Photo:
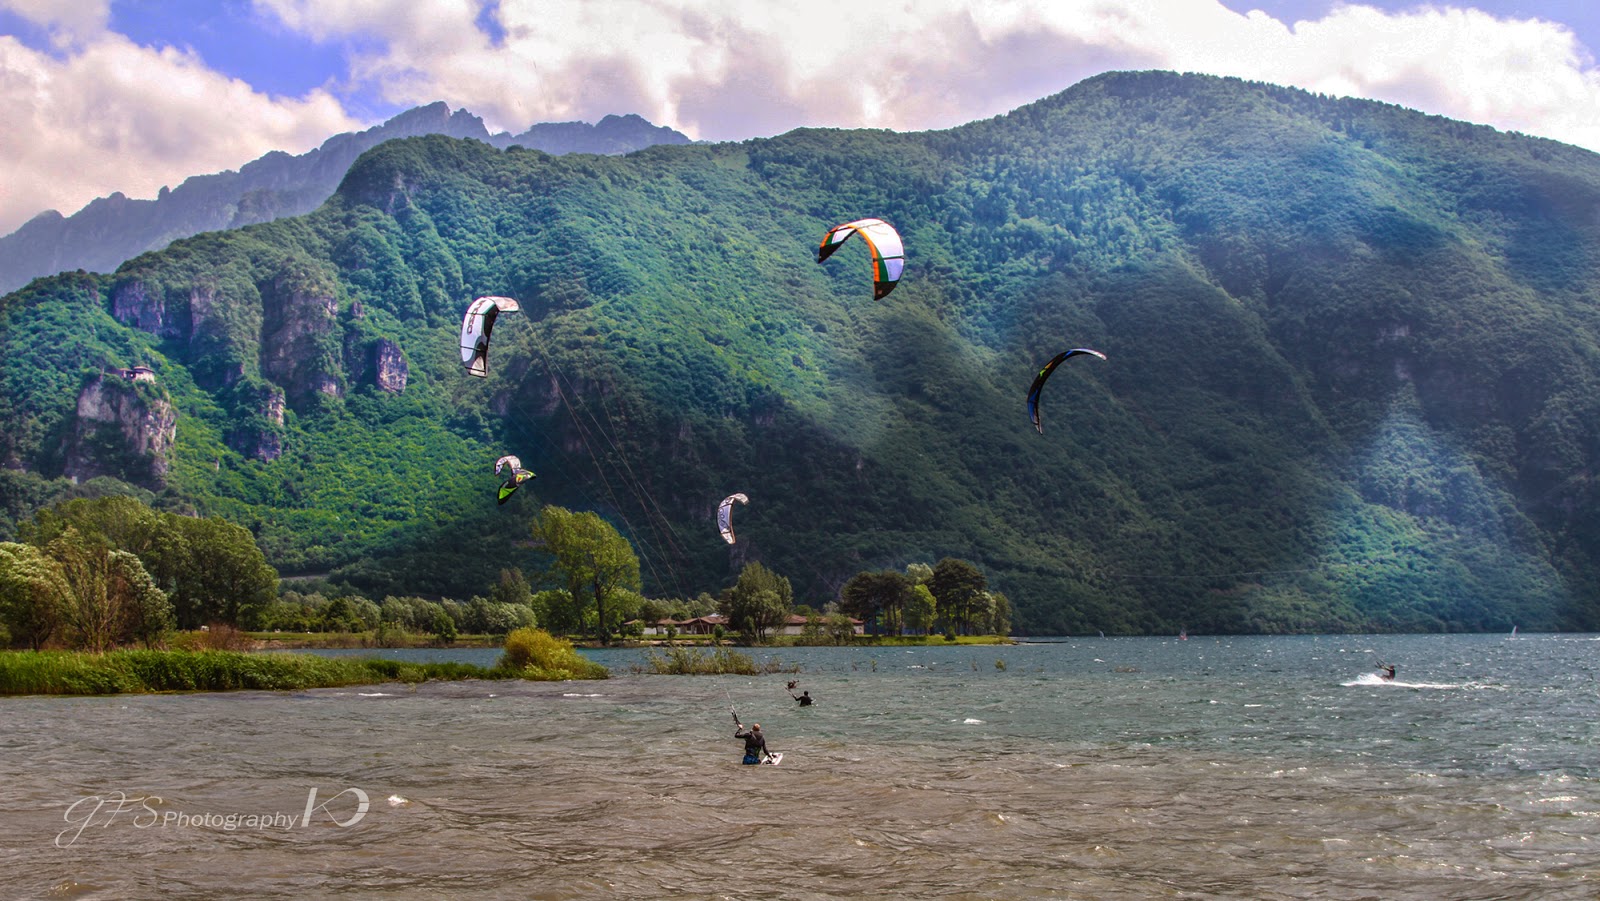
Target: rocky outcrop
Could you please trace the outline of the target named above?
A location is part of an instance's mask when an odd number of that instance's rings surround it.
[[[290,404],[300,403],[318,394],[333,397],[343,397],[343,383],[339,376],[337,307],[331,287],[322,283],[314,274],[293,270],[282,273],[269,284],[262,286],[262,325],[260,345],[261,374],[282,387]]]
[[[120,322],[166,341],[176,341],[186,345],[189,357],[196,361],[191,370],[198,383],[209,389],[233,385],[243,376],[244,368],[240,359],[234,326],[228,320],[229,303],[211,287],[199,283],[169,293],[163,286],[138,278],[129,278],[114,284],[110,293],[111,314]]]
[[[165,297],[158,290],[152,290],[143,280],[132,280],[115,286],[111,293],[111,313],[120,322],[163,339],[180,338],[187,339],[189,330],[188,310],[183,310],[182,323],[168,311]]]
[[[403,393],[407,384],[409,372],[405,356],[398,345],[387,339],[379,339],[372,344],[370,364],[375,383],[380,390],[393,394]]]
[[[356,330],[347,330],[345,337],[344,364],[352,385],[374,385],[388,394],[402,394],[409,380],[409,366],[403,351],[398,344],[388,338],[371,338]]]
[[[177,415],[164,388],[148,382],[135,383],[113,374],[93,378],[79,393],[76,415],[66,449],[64,474],[78,482],[99,476],[111,476],[157,489],[165,485],[175,438]]]
[[[228,445],[245,456],[264,462],[270,462],[282,455],[285,400],[284,392],[276,386],[266,385],[240,392],[239,405],[252,413],[244,421],[230,429],[226,437]]]

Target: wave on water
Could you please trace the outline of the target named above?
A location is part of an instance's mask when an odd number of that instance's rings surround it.
[[[963,720],[963,724],[972,725],[980,725],[985,724],[985,721],[970,717]]]
[[[562,697],[573,698],[598,698],[603,696],[598,693],[582,693],[569,692],[563,693]]]
[[[390,697],[395,696],[391,693],[381,692],[374,692],[370,693],[362,692],[357,692],[358,696],[363,697]]]
[[[1376,686],[1402,688],[1446,690],[1455,689],[1486,688],[1490,686],[1475,683],[1449,683],[1415,682],[1400,680],[1389,680],[1372,673],[1368,673],[1360,676],[1354,680],[1341,683],[1344,687],[1361,687]]]

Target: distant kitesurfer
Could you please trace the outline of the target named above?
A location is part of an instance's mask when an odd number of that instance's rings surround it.
[[[814,703],[814,699],[811,698],[808,690],[802,692],[802,694],[798,696],[793,695],[792,691],[790,692],[792,697],[798,702],[800,706],[810,706]]]
[[[745,753],[742,763],[746,765],[760,764],[767,755],[765,740],[759,724],[753,724],[747,731],[741,726],[736,729],[735,737],[745,739]]]
[[[1379,664],[1378,668],[1380,672],[1380,678],[1386,681],[1394,681],[1396,674],[1396,667],[1392,664]]]

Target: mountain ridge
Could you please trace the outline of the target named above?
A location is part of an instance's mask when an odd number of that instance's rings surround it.
[[[235,170],[191,176],[174,188],[163,187],[154,200],[132,200],[120,192],[96,199],[68,217],[53,209],[39,213],[9,235],[0,236],[0,293],[15,290],[33,278],[77,269],[107,273],[137,254],[167,246],[170,241],[207,231],[224,230],[309,212],[331,196],[350,164],[362,152],[386,140],[434,133],[480,140],[502,149],[518,144],[552,153],[625,153],[658,143],[686,143],[690,139],[665,126],[654,126],[635,114],[606,116],[593,125],[584,122],[538,123],[520,134],[490,133],[480,118],[463,109],[451,110],[445,102],[439,101],[399,113],[371,129],[334,135],[317,147],[299,156],[273,150]]]

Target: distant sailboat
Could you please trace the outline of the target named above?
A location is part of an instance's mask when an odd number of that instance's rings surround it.
[[[1188,640],[1186,629],[1181,629],[1179,636],[1178,636],[1180,640]]]
[[[1518,628],[1515,624],[1512,629],[1509,638],[1516,638]]]

